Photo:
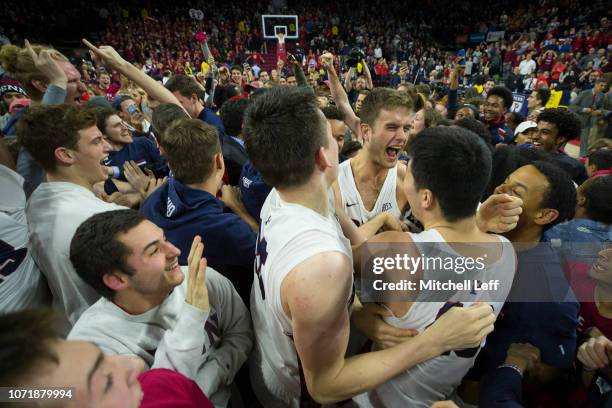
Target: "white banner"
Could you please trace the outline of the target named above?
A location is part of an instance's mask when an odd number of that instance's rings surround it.
[[[491,31],[493,32],[488,32],[486,39],[487,42],[493,42],[503,40],[505,33],[505,31]]]

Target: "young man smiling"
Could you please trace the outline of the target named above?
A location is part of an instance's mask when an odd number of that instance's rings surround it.
[[[196,381],[217,408],[226,406],[230,395],[229,387],[237,371],[246,359],[252,344],[252,333],[249,313],[231,283],[207,265],[202,255],[204,250],[200,237],[194,238],[188,258],[188,268],[181,268],[177,262],[181,251],[166,240],[163,231],[134,210],[122,210],[97,214],[87,220],[77,229],[70,246],[70,259],[81,278],[93,287],[103,297],[86,311],[69,334],[69,339],[87,340],[97,344],[106,354],[133,355],[142,358],[149,367],[171,368]]]
[[[133,161],[144,170],[144,168],[150,169],[159,178],[166,176],[168,174],[168,170],[165,158],[162,157],[158,148],[151,140],[145,137],[134,137],[124,121],[113,109],[107,108],[98,108],[95,110],[97,127],[104,135],[112,148],[104,162],[106,166],[110,167],[113,171],[112,178],[123,181],[127,181],[122,171],[124,163],[128,161]],[[110,177],[106,181],[104,187],[106,194],[111,194],[118,190],[117,186]]]
[[[32,243],[32,255],[46,277],[53,295],[53,304],[63,315],[70,325],[74,324],[82,312],[99,298],[98,294],[78,277],[68,258],[70,240],[80,223],[95,213],[123,208],[117,205],[105,202],[96,197],[92,191],[93,185],[106,179],[108,170],[101,163],[112,149],[96,125],[96,117],[92,111],[66,105],[43,105],[31,107],[23,116],[17,126],[17,138],[21,144],[41,166],[47,174],[47,182],[42,183],[32,194],[27,204],[26,211]]]
[[[555,162],[562,168],[569,173],[575,183],[580,184],[585,181],[588,177],[585,166],[579,161],[567,155],[563,149],[564,145],[569,141],[575,139],[580,136],[580,122],[577,116],[572,112],[562,108],[553,108],[551,109],[545,109],[537,118],[538,131],[531,139],[534,147],[547,152],[551,154]]]
[[[484,122],[488,129],[491,136],[491,143],[494,145],[501,144],[509,144],[514,140],[514,135],[512,131],[506,124],[505,114],[511,106],[513,99],[512,92],[507,88],[503,86],[495,86],[488,92],[484,106]]]

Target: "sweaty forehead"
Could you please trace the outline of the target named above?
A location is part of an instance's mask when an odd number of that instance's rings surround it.
[[[377,124],[381,124],[383,125],[391,123],[396,123],[402,125],[407,124],[410,120],[412,112],[410,109],[403,107],[396,107],[392,108],[386,109],[381,109],[378,114],[376,121]]]

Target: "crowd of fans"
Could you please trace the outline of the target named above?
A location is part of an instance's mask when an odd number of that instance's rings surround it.
[[[607,407],[612,401],[612,184],[610,21],[603,3],[541,2],[517,8],[507,1],[449,3],[435,0],[417,2],[409,8],[377,1],[360,8],[350,2],[262,3],[197,2],[185,8],[154,1],[119,9],[97,1],[86,11],[70,8],[50,20],[49,27],[62,26],[71,16],[92,17],[96,34],[66,52],[30,41],[43,31],[20,4],[10,11],[15,26],[5,29],[0,50],[0,130],[0,387],[69,389],[72,406],[263,407],[333,406],[496,407]],[[481,287],[414,296],[405,286],[391,297],[372,296],[372,269],[365,254],[382,247],[425,259],[432,252],[454,258],[484,256],[484,271],[416,267],[412,273],[381,275],[386,282],[442,282],[458,273]],[[298,14],[299,40],[262,38],[260,14]],[[448,49],[476,33],[502,33],[501,38]],[[203,20],[190,18],[188,8],[204,10]],[[495,281],[495,290],[482,289],[482,283]],[[64,27],[60,36],[75,40]]]

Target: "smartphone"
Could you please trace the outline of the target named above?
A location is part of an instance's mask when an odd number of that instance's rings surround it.
[[[127,112],[131,115],[133,116],[139,113],[138,108],[137,109],[136,105],[129,105],[127,108]]]

